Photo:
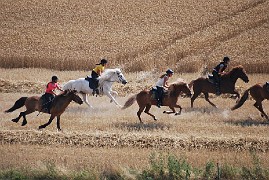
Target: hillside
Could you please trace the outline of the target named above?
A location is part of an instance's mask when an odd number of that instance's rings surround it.
[[[196,1],[172,0],[163,1],[157,0],[144,1],[120,0],[90,0],[69,1],[61,0],[2,0],[0,4],[0,67],[8,68],[23,67],[32,67],[62,70],[89,70],[101,58],[108,58],[111,67],[120,66],[128,72],[157,69],[161,71],[171,66],[178,72],[196,72],[205,64],[211,67],[218,62],[226,55],[231,57],[232,65],[243,64],[248,72],[259,73],[269,73],[269,69],[265,66],[268,62],[269,26],[269,0],[229,0],[225,1],[217,0]]]

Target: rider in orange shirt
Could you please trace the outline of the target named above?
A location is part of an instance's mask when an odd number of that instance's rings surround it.
[[[48,110],[49,113],[50,107],[55,96],[56,95],[55,90],[56,89],[61,90],[59,91],[63,91],[59,85],[58,81],[58,77],[56,76],[52,76],[52,81],[47,84],[45,93],[42,97],[44,98],[42,99],[46,101],[44,102],[43,103],[43,108]]]

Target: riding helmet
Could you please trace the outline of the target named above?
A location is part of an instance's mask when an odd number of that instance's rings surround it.
[[[58,80],[58,77],[56,76],[52,76],[52,81]]]
[[[106,64],[108,61],[105,59],[101,59],[101,64]]]
[[[223,60],[225,62],[226,62],[230,61],[229,57],[225,56]]]
[[[173,74],[174,73],[173,70],[169,69],[165,72],[168,74]]]

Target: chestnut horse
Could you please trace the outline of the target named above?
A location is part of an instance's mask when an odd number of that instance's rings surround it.
[[[236,104],[235,106],[230,109],[233,110],[237,109],[242,106],[247,99],[249,95],[249,92],[255,101],[254,106],[255,107],[261,112],[261,116],[267,118],[265,119],[269,120],[268,116],[266,114],[263,109],[262,105],[262,101],[266,99],[269,100],[269,91],[266,86],[266,84],[257,84],[252,86],[244,92],[242,97],[240,99]]]
[[[190,97],[191,96],[191,92],[189,88],[187,83],[179,82],[178,83],[174,83],[169,86],[168,91],[164,96],[163,99],[163,105],[161,106],[169,106],[169,108],[173,111],[165,111],[162,113],[168,113],[166,114],[175,113],[176,116],[177,115],[181,114],[182,107],[181,106],[177,104],[178,98],[179,96],[182,92],[186,94]],[[123,109],[125,109],[131,106],[136,100],[140,108],[138,109],[137,115],[140,121],[140,123],[143,123],[140,116],[144,109],[145,109],[145,113],[151,116],[155,120],[157,120],[155,116],[149,112],[150,109],[152,105],[157,105],[157,101],[155,97],[153,95],[153,91],[144,90],[138,93],[139,94],[134,95],[127,100],[122,108]],[[180,109],[179,113],[175,111],[175,107]]]
[[[235,88],[235,84],[238,78],[242,79],[245,83],[249,82],[249,80],[243,67],[241,66],[237,66],[227,73],[221,76],[221,78],[220,89],[221,93],[225,93],[236,94],[237,98],[241,98],[239,93]],[[208,102],[213,106],[216,107],[216,105],[212,103],[209,99],[209,93],[215,93],[216,91],[216,87],[214,83],[210,82],[208,78],[201,77],[195,80],[194,80],[189,84],[190,88],[193,87],[193,91],[194,91],[193,95],[191,98],[191,107],[193,107],[194,100],[202,93],[203,93],[206,100]]]
[[[77,102],[75,103],[81,104],[83,103],[82,99],[77,95],[75,91],[64,91],[63,93],[55,97],[51,105],[50,113],[51,115],[49,120],[46,124],[39,126],[39,130],[40,129],[44,128],[50,124],[55,117],[57,117],[57,128],[59,131],[61,130],[60,125],[60,117],[70,103],[72,101]],[[45,113],[49,113],[43,108],[42,107],[43,101],[41,97],[37,96],[32,96],[30,97],[22,97],[16,101],[14,105],[9,109],[4,112],[8,113],[11,112],[24,106],[26,107],[26,111],[20,113],[18,117],[14,119],[12,119],[12,121],[17,123],[22,116],[23,118],[22,126],[24,126],[27,124],[26,115],[34,112],[37,111]]]

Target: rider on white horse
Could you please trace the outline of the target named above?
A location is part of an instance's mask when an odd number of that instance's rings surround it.
[[[116,68],[117,69],[107,69],[98,77],[99,83],[100,94],[104,94],[108,96],[116,105],[120,106],[120,105],[116,100],[114,96],[118,94],[117,92],[112,90],[112,85],[114,82],[118,82],[126,85],[127,81],[122,73],[120,69]],[[63,88],[65,90],[69,89],[71,90],[75,90],[80,93],[82,94],[84,102],[90,107],[92,108],[87,99],[87,94],[91,94],[93,91],[94,90],[89,87],[89,81],[85,80],[85,78],[80,78],[76,80],[71,80],[66,83]]]
[[[99,95],[98,82],[98,77],[101,76],[102,73],[104,72],[106,65],[108,62],[106,59],[102,59],[100,63],[99,64],[95,64],[97,65],[92,71],[91,76],[93,80],[94,85],[92,86],[94,87],[93,92],[93,96],[96,92],[97,95]]]

